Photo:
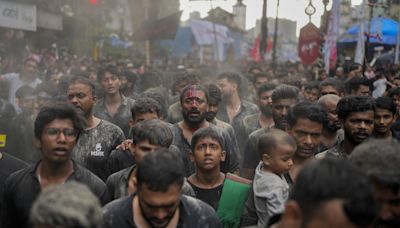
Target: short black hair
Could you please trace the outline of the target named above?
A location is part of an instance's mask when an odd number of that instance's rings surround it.
[[[49,124],[51,122],[56,119],[69,119],[72,121],[74,128],[79,136],[85,128],[86,122],[82,115],[79,114],[74,106],[66,102],[57,102],[53,103],[50,103],[42,107],[39,112],[35,120],[34,125],[34,131],[36,139],[40,139],[44,130],[45,125]]]
[[[392,139],[390,140],[374,139],[370,139],[356,147],[351,154],[350,161],[357,165],[363,171],[373,180],[378,182],[390,188],[397,194],[400,189],[400,143],[396,140]]]
[[[320,91],[322,87],[331,86],[335,88],[339,93],[344,93],[345,91],[345,87],[344,83],[340,80],[332,78],[328,78],[319,83],[319,87]]]
[[[264,154],[266,154],[271,155],[272,151],[276,149],[279,143],[280,144],[285,144],[289,145],[295,149],[296,149],[297,146],[295,141],[290,135],[283,131],[278,129],[276,129],[270,128],[272,129],[268,129],[265,133],[261,135],[258,139],[257,151],[261,159]]]
[[[191,149],[193,153],[196,145],[199,140],[206,138],[210,138],[217,141],[220,145],[221,149],[224,145],[224,139],[220,131],[214,127],[208,127],[204,128],[201,128],[195,131],[195,132],[192,137],[191,144]]]
[[[319,87],[319,82],[317,81],[309,81],[311,82],[307,82],[304,86],[304,89],[307,90],[317,89],[318,91]]]
[[[316,160],[307,165],[301,170],[293,187],[290,199],[297,202],[303,214],[304,219],[303,224],[307,224],[312,217],[317,213],[320,205],[327,201],[338,199],[344,200],[343,207],[344,211],[349,220],[354,224],[358,226],[366,226],[373,223],[377,214],[377,208],[368,179],[361,171],[347,160],[332,158],[326,158],[321,160]]]
[[[15,97],[19,99],[23,99],[28,97],[32,97],[36,96],[36,94],[35,89],[34,89],[31,87],[27,85],[24,85],[17,89],[16,94],[15,92]]]
[[[225,72],[218,75],[218,80],[225,79],[227,79],[227,81],[232,82],[236,84],[237,84],[238,88],[240,88],[242,82],[242,78],[238,73],[230,72]]]
[[[136,99],[131,108],[131,112],[132,118],[133,120],[137,114],[154,113],[156,113],[159,118],[161,115],[161,107],[157,101],[149,97],[143,97]]]
[[[158,102],[158,105],[159,103],[161,109],[160,116],[161,117],[164,119],[166,119],[168,115],[168,109],[167,94],[162,87],[153,87],[155,88],[150,88],[145,91],[141,94],[141,96],[151,98]]]
[[[119,79],[121,76],[121,74],[117,67],[118,66],[110,65],[112,64],[108,65],[107,65],[99,70],[97,77],[98,82],[101,82],[103,77],[104,77],[106,72],[108,72],[112,74],[113,75],[117,76]]]
[[[180,102],[183,103],[183,99],[184,95],[188,90],[192,90],[201,91],[205,94],[207,104],[209,100],[208,90],[202,85],[196,84],[194,85],[189,85],[185,87],[182,91],[180,95]]]
[[[375,108],[377,108],[384,109],[390,111],[394,116],[396,113],[397,108],[392,98],[388,97],[379,97],[375,99]]]
[[[375,107],[374,101],[370,98],[366,96],[348,96],[341,98],[338,103],[336,109],[338,116],[338,118],[342,120],[346,120],[346,119],[350,113],[355,112],[357,112],[374,111]]]
[[[261,73],[255,73],[257,74],[253,75],[252,79],[252,83],[255,84],[257,79],[260,78],[266,78],[270,79],[271,77],[268,73],[264,72],[259,72]]]
[[[172,131],[168,125],[164,122],[155,118],[154,120],[148,120],[142,121],[134,125],[131,130],[132,139],[134,143],[138,143],[142,141],[147,140],[151,144],[166,148],[168,148],[172,143],[173,139],[173,135]]]
[[[175,184],[182,188],[184,180],[184,166],[182,160],[177,153],[165,148],[161,148],[145,156],[139,163],[137,170],[137,179],[138,191],[140,195],[140,187],[144,184],[152,191],[160,192],[164,192],[168,191],[169,187]]]
[[[316,122],[321,124],[324,126],[327,124],[328,120],[326,111],[319,105],[314,103],[308,102],[300,102],[290,109],[288,115],[288,122],[291,127],[293,127],[297,122],[299,118],[303,118],[308,119],[313,122]]]
[[[138,78],[138,75],[135,73],[131,71],[127,70],[123,70],[121,73],[121,76],[124,76],[129,83],[135,84]]]
[[[222,95],[221,90],[217,85],[213,84],[210,84],[206,87],[208,88],[209,102],[209,103],[214,102],[218,103],[219,104],[222,100]]]
[[[366,78],[362,77],[355,77],[346,81],[345,84],[346,92],[349,94],[359,89],[361,85],[368,86],[370,91],[374,90],[373,89],[373,86],[370,80]]]
[[[96,88],[94,84],[90,79],[78,76],[75,76],[71,78],[68,84],[68,87],[75,84],[83,84],[88,86],[91,90],[93,96],[97,95],[96,94]]]
[[[274,83],[267,83],[260,85],[257,89],[257,96],[260,97],[263,92],[264,94],[264,92],[273,90],[278,86]]]
[[[274,90],[272,94],[272,101],[275,102],[282,99],[293,99],[297,101],[299,98],[299,90],[297,87],[289,85],[283,84],[278,86],[274,89]]]

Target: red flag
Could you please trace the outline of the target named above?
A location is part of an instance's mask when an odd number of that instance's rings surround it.
[[[258,35],[255,40],[252,48],[250,52],[250,56],[257,62],[259,62],[261,61],[261,57],[259,52],[260,42],[260,35]],[[267,47],[265,51],[265,53],[267,53],[271,51],[273,46],[272,39],[268,39],[267,43]]]
[[[313,64],[318,58],[320,53],[320,44],[321,46],[320,32],[318,28],[313,24],[310,22],[300,30],[299,42],[298,47],[298,54],[300,58],[304,64],[309,65]]]

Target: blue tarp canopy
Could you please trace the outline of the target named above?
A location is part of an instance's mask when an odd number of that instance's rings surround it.
[[[370,41],[371,43],[391,45],[396,45],[397,40],[397,36],[399,23],[393,19],[382,17],[376,17],[371,20],[370,33]],[[357,42],[357,38],[359,33],[360,27],[360,23],[359,23],[349,28],[339,39],[339,43],[348,43]],[[366,35],[369,30],[369,22],[365,20],[364,25],[364,31]]]

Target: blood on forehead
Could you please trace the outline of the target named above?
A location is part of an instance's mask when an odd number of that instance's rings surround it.
[[[191,86],[184,94],[184,99],[193,98],[191,99],[196,98],[197,98],[201,96],[202,95],[200,94],[204,92],[198,89],[194,86]]]

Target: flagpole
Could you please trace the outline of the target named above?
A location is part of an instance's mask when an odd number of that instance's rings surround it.
[[[397,64],[399,63],[399,59],[400,43],[400,22],[398,22],[397,31],[397,39],[396,43],[395,58],[394,63]]]
[[[216,26],[214,22],[212,21],[214,20],[210,20],[212,24],[213,28],[215,48],[214,51],[215,51],[216,49],[216,57],[217,65],[218,65],[220,60],[219,51],[218,40],[216,32]],[[212,0],[210,0],[211,10],[212,11],[213,11],[213,7]],[[215,56],[215,52],[214,52],[214,56]]]

